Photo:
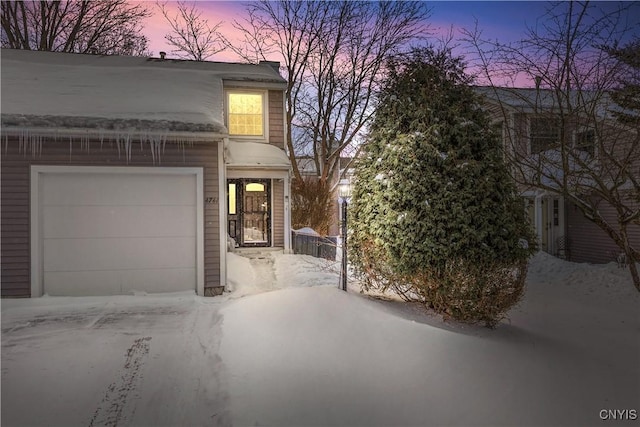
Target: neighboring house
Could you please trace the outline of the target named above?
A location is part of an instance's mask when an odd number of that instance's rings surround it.
[[[1,211],[2,297],[34,297],[42,295],[99,295],[192,290],[205,297],[221,293],[226,282],[226,251],[229,234],[240,247],[290,248],[289,201],[290,164],[284,150],[284,79],[278,74],[276,62],[255,65],[10,50],[2,50]]]
[[[620,130],[604,105],[597,106],[600,128],[598,134],[591,125],[580,119],[580,112],[575,114],[576,118],[561,124],[555,111],[558,111],[557,102],[552,92],[541,89],[522,89],[477,87],[476,91],[485,96],[486,107],[501,126],[507,158],[511,159],[514,172],[524,199],[528,216],[536,231],[541,249],[549,253],[578,262],[606,263],[613,261],[621,250],[601,228],[585,217],[577,206],[562,196],[563,169],[559,148],[561,138],[565,138],[573,156],[564,167],[572,171],[568,181],[569,191],[583,191],[588,188],[588,176],[582,177],[579,168],[592,166],[603,172],[601,178],[606,179],[607,167],[598,152],[598,138],[603,138],[603,146],[616,151],[625,144],[637,144],[637,133],[631,132],[628,139],[620,142]],[[612,206],[603,201],[598,208],[607,222],[617,224],[617,214]],[[635,223],[629,227],[629,236],[633,246],[640,247],[640,227]],[[617,133],[610,143],[606,140],[607,128]],[[590,105],[588,100],[580,99],[575,102]],[[592,198],[597,196],[585,192],[582,196]],[[634,168],[637,173],[640,163],[635,163]],[[589,94],[579,93],[583,98]],[[610,144],[618,144],[615,148]]]

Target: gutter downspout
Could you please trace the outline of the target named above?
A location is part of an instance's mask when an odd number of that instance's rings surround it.
[[[226,289],[227,277],[227,214],[227,208],[226,185],[227,179],[225,154],[228,143],[228,139],[226,136],[218,146],[218,157],[219,195],[218,199],[219,212],[220,260],[220,286],[224,286]]]

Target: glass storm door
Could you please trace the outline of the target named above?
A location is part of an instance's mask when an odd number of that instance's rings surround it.
[[[271,246],[271,231],[270,227],[271,217],[270,194],[270,180],[258,179],[235,179],[228,181],[228,233],[235,241],[237,245],[242,247],[253,246]]]

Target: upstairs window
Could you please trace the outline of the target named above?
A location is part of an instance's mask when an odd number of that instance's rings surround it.
[[[229,134],[234,136],[253,137],[265,137],[265,95],[261,92],[227,92],[227,115]]]
[[[558,121],[553,119],[536,117],[532,117],[530,120],[530,142],[531,154],[536,154],[545,151],[558,145],[560,138],[560,127]]]
[[[596,134],[594,129],[584,129],[575,133],[574,145],[576,149],[588,153],[591,157],[595,157]]]

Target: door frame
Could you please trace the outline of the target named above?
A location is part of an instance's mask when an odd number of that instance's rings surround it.
[[[530,206],[530,202],[533,201],[534,211],[534,226],[540,250],[542,250],[555,256],[557,256],[558,249],[556,240],[566,234],[564,197],[553,194],[546,193],[528,193],[523,195],[527,201],[526,206]],[[547,246],[543,248],[543,243]]]
[[[271,247],[273,240],[273,203],[272,180],[269,178],[227,178],[226,193],[227,209],[226,213],[227,221],[227,231],[228,235],[235,239],[236,244],[240,247]],[[244,199],[245,185],[251,183],[259,183],[265,185],[267,196],[267,221],[264,222],[267,229],[267,237],[266,242],[248,243],[244,241]],[[231,219],[230,209],[231,210],[229,187],[231,183],[236,185],[236,211],[234,215],[238,219]],[[231,234],[231,228],[232,220],[234,223],[234,235]]]

